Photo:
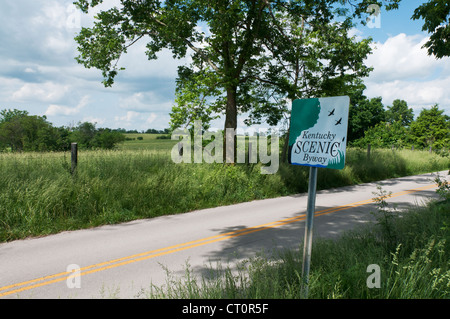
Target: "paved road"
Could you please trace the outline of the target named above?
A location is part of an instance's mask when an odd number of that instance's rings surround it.
[[[180,215],[163,217],[86,230],[66,232],[52,236],[0,244],[0,298],[134,298],[143,297],[152,283],[158,285],[165,284],[167,269],[176,276],[182,276],[187,263],[198,274],[204,273],[218,262],[222,265],[231,265],[239,259],[251,257],[264,250],[268,252],[281,248],[302,248],[307,194],[298,195],[252,202],[198,211]],[[372,201],[378,185],[394,194],[388,201],[396,204],[399,209],[414,205],[419,205],[436,196],[433,173],[317,192],[316,215],[314,222],[314,236],[333,237],[346,230],[365,223],[371,219],[376,207]],[[68,271],[80,266],[79,276],[74,279]],[[439,174],[448,179],[446,171]]]

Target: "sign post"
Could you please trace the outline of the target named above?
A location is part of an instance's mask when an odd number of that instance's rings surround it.
[[[303,294],[306,298],[308,294],[308,287],[310,264],[311,255],[312,247],[312,233],[315,208],[316,191],[317,181],[317,175],[318,167],[311,167],[310,171],[307,208],[307,216],[305,228],[305,234],[303,256],[302,273],[302,277],[304,281],[302,289],[303,290]]]
[[[307,209],[307,215],[305,232],[302,271],[303,285],[302,289],[304,297],[307,298],[308,292],[310,264],[312,247],[313,224],[315,208],[318,168],[343,169],[345,165],[349,109],[350,99],[346,96],[340,97],[318,98],[299,100],[293,100],[291,116],[289,146],[289,163],[296,165],[306,166],[310,167]]]

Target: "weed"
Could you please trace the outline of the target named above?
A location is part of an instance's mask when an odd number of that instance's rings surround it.
[[[377,213],[372,213],[375,217],[378,223],[379,228],[381,232],[381,238],[383,238],[383,243],[386,247],[387,252],[395,246],[398,241],[396,233],[394,220],[398,217],[398,213],[395,208],[391,209],[387,206],[390,206],[386,200],[392,196],[392,192],[388,192],[382,189],[382,187],[378,185],[377,188],[377,192],[372,193],[377,196],[372,199],[377,205]]]
[[[438,174],[436,178],[435,179],[436,184],[437,182],[438,188],[436,191],[442,200],[449,200],[450,198],[450,183],[446,180],[442,180],[440,176]]]

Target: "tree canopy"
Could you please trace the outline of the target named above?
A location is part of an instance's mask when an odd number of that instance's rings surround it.
[[[386,108],[388,108],[386,112],[386,122],[391,123],[391,124],[397,121],[399,121],[400,122],[402,126],[409,126],[413,120],[414,118],[413,108],[408,108],[407,102],[403,100],[397,99],[393,101],[393,105]]]
[[[422,109],[422,110],[416,120],[411,125],[411,132],[417,144],[425,147],[430,146],[434,148],[450,147],[450,117],[444,114],[444,110],[439,109],[439,106],[436,104],[429,109]]]
[[[13,152],[32,151],[36,152],[53,151],[65,151],[70,149],[70,144],[73,142],[79,143],[80,148],[89,149],[95,148],[106,149],[112,149],[119,143],[125,140],[125,136],[119,131],[106,128],[97,129],[93,123],[86,122],[77,124],[79,125],[73,128],[61,127],[55,127],[47,120],[46,116],[29,115],[28,111],[5,109],[0,112],[0,151],[9,150]]]
[[[348,141],[351,142],[360,138],[363,137],[366,130],[385,120],[386,112],[381,97],[377,97],[369,99],[363,94],[364,87],[350,95],[349,123],[348,134]]]
[[[450,55],[450,2],[447,0],[430,0],[415,9],[412,19],[417,20],[422,18],[424,20],[424,24],[422,30],[431,33],[430,38],[424,46],[428,50],[428,54],[434,56],[439,59]]]
[[[174,58],[191,57],[192,64],[180,68],[177,83],[177,106],[172,113],[172,126],[189,123],[196,119],[209,120],[216,114],[223,114],[225,118],[224,128],[236,129],[238,113],[249,113],[248,124],[264,120],[274,124],[281,119],[286,109],[278,102],[288,99],[347,92],[348,86],[354,85],[356,78],[366,76],[369,70],[364,66],[363,61],[369,52],[368,40],[358,42],[347,34],[354,21],[368,15],[367,10],[373,1],[317,0],[290,1],[284,0],[218,0],[214,1],[198,0],[121,0],[120,5],[98,13],[94,26],[82,29],[76,38],[80,54],[77,58],[78,62],[89,68],[93,67],[102,71],[105,86],[112,86],[119,71],[123,70],[119,65],[119,60],[129,47],[142,39],[147,40],[147,56],[149,60],[157,59],[157,53],[164,49],[170,49]],[[102,0],[80,0],[75,3],[85,12],[103,2]],[[386,9],[397,8],[399,0],[385,0]]]
[[[68,146],[68,132],[61,128],[53,127],[47,120],[46,116],[32,116],[26,111],[5,109],[0,112],[0,150],[4,149],[8,147],[13,151],[55,151],[62,150]]]
[[[367,127],[362,136],[355,140],[351,141],[351,145],[355,146],[364,147],[370,144],[375,147],[386,148],[394,147],[401,148],[414,146],[420,148],[426,148],[431,147],[436,150],[448,149],[450,146],[450,117],[444,114],[444,110],[439,109],[439,106],[436,104],[431,107],[422,109],[418,117],[410,122],[405,122],[403,116],[398,116],[396,120],[388,116],[383,120],[370,127]],[[407,106],[407,101],[397,100],[399,105]]]

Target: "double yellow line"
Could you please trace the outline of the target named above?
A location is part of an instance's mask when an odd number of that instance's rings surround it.
[[[116,259],[80,268],[77,272],[78,276],[86,275],[102,271],[161,256],[166,255],[193,248],[245,235],[264,230],[275,228],[292,223],[307,219],[305,213],[296,216],[256,226],[229,232],[176,245]],[[67,280],[75,273],[72,272],[63,272],[56,274],[47,276],[2,287],[0,287],[0,297],[18,293],[40,287]],[[369,204],[374,202],[373,198],[346,205],[334,207],[315,212],[315,216],[320,216]],[[401,196],[429,189],[435,188],[438,185],[434,184],[410,190],[400,192],[389,195],[389,198]]]

